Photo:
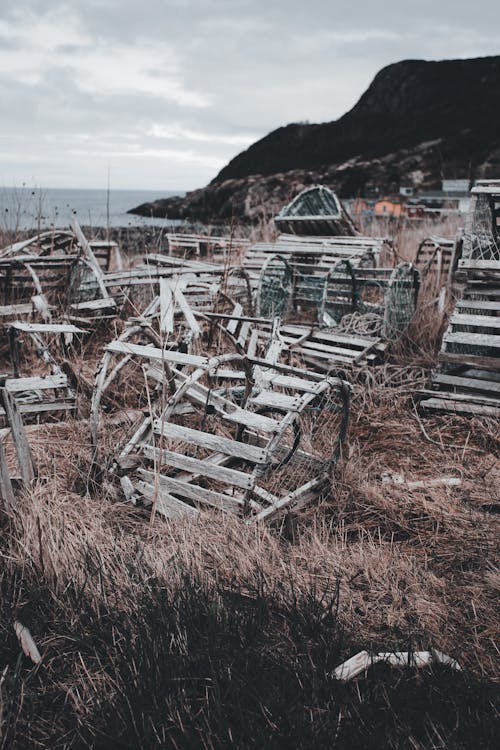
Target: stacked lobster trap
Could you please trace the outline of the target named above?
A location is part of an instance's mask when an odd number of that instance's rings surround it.
[[[458,261],[453,280],[453,286],[457,297],[443,337],[439,359],[439,366],[432,376],[432,388],[421,393],[421,408],[426,412],[444,411],[497,418],[500,414],[500,180],[482,180],[471,190],[471,204],[463,237],[462,255]]]

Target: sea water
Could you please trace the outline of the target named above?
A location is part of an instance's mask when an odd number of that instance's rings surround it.
[[[131,227],[149,225],[159,226],[182,223],[177,221],[136,216],[126,212],[144,203],[176,195],[183,195],[182,191],[121,190],[91,189],[49,189],[23,186],[19,188],[0,187],[0,229],[13,231],[23,229],[66,227],[70,224],[72,217],[76,217],[80,225],[94,227]]]

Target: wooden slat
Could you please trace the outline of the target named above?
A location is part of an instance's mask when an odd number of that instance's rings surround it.
[[[500,398],[500,382],[489,381],[477,378],[456,376],[439,373],[432,376],[432,380],[433,384],[440,385],[447,385],[464,390],[483,391],[494,393],[498,393]]]
[[[461,309],[467,309],[472,308],[488,310],[496,311],[500,311],[500,307],[498,301],[482,300],[461,299],[457,301],[456,308]]]
[[[169,422],[156,419],[153,423],[153,429],[156,434],[184,441],[202,447],[259,464],[265,464],[267,461],[267,455],[264,449],[220,436],[196,430]]]
[[[174,297],[195,337],[201,336],[201,329],[181,289],[176,285],[174,288]]]
[[[114,341],[106,346],[106,350],[115,353],[130,354],[152,360],[161,362],[165,361],[177,364],[190,365],[196,367],[207,366],[209,361],[208,357],[202,357],[154,347],[145,345],[140,345],[119,341]]]
[[[299,391],[316,393],[318,384],[319,383],[297,377],[277,374],[271,370],[267,371],[263,369],[262,374],[262,378],[269,384],[281,387],[294,389]]]
[[[451,363],[459,365],[469,365],[473,367],[482,367],[500,370],[500,357],[493,357],[471,354],[445,352],[447,351],[441,351],[438,356],[439,361],[442,362]]]
[[[459,313],[454,313],[451,317],[450,324],[454,326],[459,325],[482,328],[500,328],[500,316],[498,317],[483,315],[478,315]]]
[[[8,324],[9,326],[23,332],[32,333],[86,333],[86,331],[71,324],[50,324],[28,323],[16,321]]]
[[[202,487],[185,480],[181,480],[176,477],[170,477],[159,474],[157,478],[159,485],[170,492],[198,503],[219,509],[224,511],[239,512],[244,506],[244,500],[237,496],[229,495]],[[142,476],[149,477],[149,481],[153,480],[155,475],[151,472],[142,469],[138,471]]]
[[[10,393],[16,392],[36,390],[53,389],[63,388],[68,386],[68,380],[66,375],[62,374],[50,375],[40,377],[10,378],[6,379],[5,386]]]
[[[164,449],[155,448],[149,445],[142,444],[140,447],[145,455],[151,459],[155,459],[162,464],[173,466],[175,468],[196,472],[202,476],[216,480],[226,484],[233,485],[245,489],[251,489],[253,485],[254,481],[252,476],[243,472],[215,465],[209,462],[189,457]]]
[[[265,390],[261,392],[251,399],[252,404],[259,406],[265,406],[273,408],[283,409],[287,411],[299,411],[302,403],[300,396],[292,396],[278,392]]]
[[[116,308],[116,301],[112,298],[108,298],[92,300],[76,303],[71,304],[71,309],[78,311],[87,310],[92,311],[106,309],[112,309]]]
[[[443,341],[447,343],[454,343],[471,345],[479,347],[496,348],[500,348],[500,336],[491,334],[468,333],[464,332],[446,332],[443,337]]]
[[[447,411],[460,414],[474,414],[478,416],[489,416],[496,417],[500,416],[500,407],[495,407],[487,405],[475,404],[468,402],[463,402],[457,401],[452,398],[442,398],[434,397],[421,402],[421,407],[427,410],[440,411]]]
[[[174,497],[162,488],[155,488],[155,486],[139,480],[135,489],[147,498],[152,502],[156,502],[155,507],[159,513],[169,520],[174,520],[186,517],[198,517],[199,511],[195,508]]]
[[[67,411],[76,410],[77,406],[74,400],[69,400],[65,401],[59,400],[48,402],[22,403],[18,405],[18,407],[20,414],[37,414],[46,412]]]
[[[449,399],[458,402],[466,402],[474,404],[482,404],[490,406],[496,406],[500,408],[500,400],[486,396],[479,395],[476,393],[467,393],[456,392],[452,393],[442,393],[443,398]],[[419,392],[432,398],[441,396],[441,393],[434,391],[425,389]]]
[[[160,331],[167,334],[173,333],[174,329],[174,305],[172,291],[171,287],[167,280],[162,278],[160,281],[159,289],[160,305],[160,319],[159,323]]]
[[[319,489],[324,483],[327,477],[323,474],[311,480],[296,490],[288,494],[273,505],[265,509],[255,516],[255,521],[269,520],[285,510],[291,510],[299,504],[303,507],[304,503],[313,500]]]
[[[14,398],[7,389],[3,388],[2,391],[4,406],[8,423],[11,430],[12,438],[15,448],[22,479],[24,483],[29,483],[33,481],[36,474],[31,449],[29,445],[22,420],[19,408]]]
[[[3,502],[7,511],[9,511],[15,507],[15,498],[10,475],[4,449],[0,439],[0,498]]]
[[[276,420],[235,406],[233,402],[229,401],[213,391],[209,393],[208,389],[198,383],[191,383],[186,394],[187,397],[197,403],[204,406],[208,403],[216,409],[221,418],[246,427],[267,433],[274,433],[278,431],[280,427],[280,423]]]

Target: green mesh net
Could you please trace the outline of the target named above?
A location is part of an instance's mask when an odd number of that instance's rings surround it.
[[[266,263],[261,272],[257,294],[257,308],[258,314],[264,317],[268,317],[283,316],[289,304],[293,290],[293,273],[290,266],[284,258],[280,256],[272,256]]]
[[[411,263],[400,263],[392,272],[385,295],[382,334],[386,338],[390,340],[402,335],[407,329],[412,319],[415,310],[418,292],[418,283],[419,275]]]

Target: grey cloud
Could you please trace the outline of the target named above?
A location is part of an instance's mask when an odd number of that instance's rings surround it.
[[[354,104],[380,67],[407,57],[442,58],[497,54],[497,10],[490,1],[420,0],[419,4],[401,4],[400,0],[354,3],[337,0],[273,0],[151,0],[141,5],[124,0],[19,0],[0,10],[0,121],[3,153],[0,182],[10,173],[23,180],[36,172],[39,183],[45,180],[92,185],[92,173],[100,174],[107,159],[126,187],[192,188],[214,177],[217,167],[243,148],[249,133],[259,137],[275,127],[295,120],[324,121],[338,117]],[[42,22],[49,37],[44,48],[36,30]],[[161,137],[161,127],[169,136]]]

